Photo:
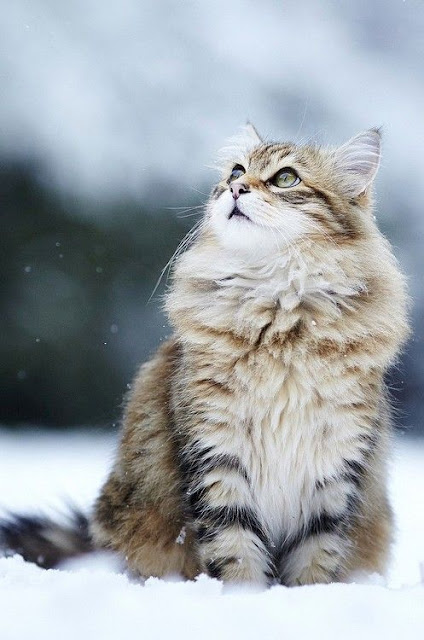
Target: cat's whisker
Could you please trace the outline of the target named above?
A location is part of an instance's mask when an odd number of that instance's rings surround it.
[[[335,240],[324,228],[309,217],[308,220],[308,226],[314,229],[317,233],[318,239],[322,237],[327,241],[332,244],[333,247],[337,248],[338,246]],[[307,231],[305,235],[309,238],[313,238],[314,234]]]
[[[201,211],[196,211],[194,212],[188,213],[180,215],[181,214],[177,214],[177,216],[179,219],[183,219],[196,216],[197,215],[201,214]]]
[[[189,245],[194,240],[196,236],[199,232],[203,222],[203,219],[200,219],[194,226],[183,238],[177,247],[177,248],[162,270],[151,294],[148,300],[149,303],[155,294],[160,284],[165,273],[167,272],[167,279],[168,277],[172,266],[179,256]]]
[[[277,227],[279,228],[275,228],[276,232],[280,234],[284,241],[291,255],[292,255],[292,251],[296,256],[296,257],[301,266],[306,270],[306,264],[299,250],[296,246],[294,242],[290,239],[288,235],[286,235],[281,227]]]
[[[290,256],[290,260],[293,260],[292,256],[294,252],[298,262],[306,272],[307,268],[306,263],[301,254],[301,253],[293,241],[286,237],[282,229],[278,229],[278,231],[285,241],[287,245],[289,252]]]
[[[206,193],[192,186],[188,187],[193,191],[208,198],[209,198],[210,194],[208,193]]]
[[[310,135],[300,139],[297,144],[300,145],[305,145],[307,144],[314,145],[317,143],[317,139],[323,134],[326,132],[326,128],[322,128],[320,129],[319,129],[314,133]]]
[[[295,140],[299,145],[298,141],[298,137],[303,127],[306,116],[307,111],[309,104],[309,98],[307,98],[305,102],[305,104],[301,121],[298,129],[294,137]]]
[[[167,210],[177,211],[177,218],[181,219],[198,215],[204,210],[206,203],[201,204],[192,206],[182,207],[166,207]]]
[[[203,208],[205,203],[202,203],[202,204],[191,206],[171,207],[165,207],[165,209],[170,210],[178,210],[189,211],[195,209],[201,209]]]

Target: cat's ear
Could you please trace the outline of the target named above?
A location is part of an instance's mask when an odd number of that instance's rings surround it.
[[[245,135],[246,141],[252,145],[259,145],[263,143],[263,139],[262,138],[253,124],[249,121],[247,121],[245,126],[242,129],[242,135]]]
[[[381,154],[381,134],[379,129],[374,128],[358,134],[343,145],[333,151],[334,169],[346,194],[352,197],[356,197],[365,192],[373,181],[377,172],[379,166]]]
[[[216,164],[219,169],[225,170],[229,163],[238,163],[243,164],[245,158],[253,148],[263,143],[263,141],[256,129],[249,121],[245,125],[240,128],[236,135],[227,140],[227,144],[217,153]]]

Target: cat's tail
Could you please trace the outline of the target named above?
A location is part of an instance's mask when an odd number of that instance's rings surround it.
[[[89,530],[89,522],[87,516],[73,508],[66,520],[61,524],[46,516],[12,515],[6,519],[0,520],[0,555],[20,554],[24,559],[46,569],[55,567],[64,561],[90,552],[94,550]]]

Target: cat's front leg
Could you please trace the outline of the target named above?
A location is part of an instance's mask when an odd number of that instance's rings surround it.
[[[258,514],[252,505],[249,476],[236,455],[216,453],[210,448],[201,449],[197,446],[185,448],[183,464],[185,472],[189,510],[193,519],[198,541],[198,553],[201,566],[205,572],[226,582],[257,584],[262,585],[269,584],[273,574],[272,562],[268,550],[269,544]]]
[[[282,560],[280,574],[282,583],[288,586],[298,586],[311,584],[337,582],[343,579],[347,556],[351,546],[349,539],[342,532],[322,533],[308,536],[285,554]]]
[[[329,479],[318,482],[311,497],[309,514],[296,532],[286,542],[281,550],[278,564],[280,581],[289,586],[344,581],[354,546],[353,535],[363,504],[362,485],[366,471],[366,462],[359,455],[357,460],[343,460],[339,474]]]

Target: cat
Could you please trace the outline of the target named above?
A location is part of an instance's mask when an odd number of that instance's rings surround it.
[[[408,336],[406,284],[386,239],[378,231],[373,213],[372,186],[380,162],[380,131],[371,128],[336,148],[264,141],[251,124],[220,155],[221,177],[208,200],[203,217],[188,240],[190,247],[177,258],[165,306],[174,334],[140,370],[127,401],[117,458],[87,521],[78,515],[66,530],[44,519],[18,518],[2,525],[3,544],[37,561],[38,542],[43,541],[44,566],[53,566],[61,558],[87,551],[87,547],[116,551],[132,573],[144,577],[178,574],[190,580],[202,572],[229,583],[302,585],[346,580],[357,571],[385,573],[392,539],[392,514],[387,495],[387,470],[392,428],[384,375]]]

